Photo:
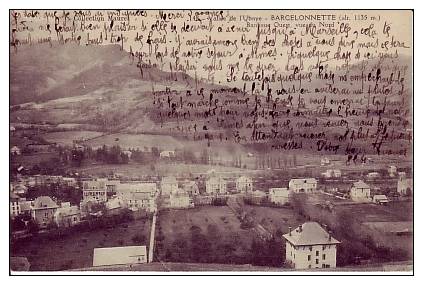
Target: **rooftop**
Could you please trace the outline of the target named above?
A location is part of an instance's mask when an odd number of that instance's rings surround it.
[[[54,208],[58,208],[58,205],[53,201],[51,197],[47,196],[39,196],[41,197],[37,197],[34,201],[33,209],[43,209]]]
[[[317,222],[306,222],[290,232],[282,236],[292,244],[297,246],[300,245],[313,245],[332,244],[336,244],[340,243],[339,241],[330,236],[328,232],[321,227]]]
[[[312,183],[317,183],[317,180],[314,178],[303,178],[299,179],[291,179],[289,183],[291,186],[291,184],[295,184]]]
[[[145,246],[128,246],[124,247],[99,248],[94,248],[93,261],[93,266],[123,265],[125,264],[132,263],[134,257],[145,257],[140,261],[146,261],[147,251]]]
[[[369,189],[370,187],[369,185],[364,182],[360,180],[360,181],[354,183],[353,186],[355,188],[365,189]]]

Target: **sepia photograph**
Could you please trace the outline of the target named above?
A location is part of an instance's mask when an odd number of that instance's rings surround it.
[[[92,275],[126,273],[137,275],[185,274],[238,275],[260,274],[267,275],[403,274],[414,275],[414,161],[413,94],[414,10],[309,10],[175,9],[171,10],[131,9],[9,9],[9,276],[63,274]]]

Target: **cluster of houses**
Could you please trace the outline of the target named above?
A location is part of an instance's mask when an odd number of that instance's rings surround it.
[[[296,178],[289,181],[288,187],[270,187],[268,192],[254,190],[253,181],[251,177],[243,175],[235,179],[235,193],[232,188],[228,190],[228,180],[210,170],[204,182],[205,190],[200,194],[198,181],[188,180],[179,181],[173,176],[163,176],[160,182],[124,181],[118,179],[98,178],[79,182],[82,187],[82,199],[79,206],[71,206],[67,203],[56,204],[52,198],[47,196],[41,196],[34,200],[27,200],[20,197],[26,193],[27,187],[39,184],[62,183],[73,186],[78,186],[78,181],[74,178],[70,177],[40,175],[20,177],[18,181],[11,184],[10,212],[12,217],[28,212],[41,227],[46,227],[49,223],[54,222],[60,226],[71,226],[93,212],[96,205],[101,204],[110,212],[119,212],[124,208],[134,211],[145,211],[151,213],[157,211],[158,207],[179,209],[192,208],[197,205],[211,204],[216,198],[225,197],[232,193],[242,194],[254,203],[260,204],[265,200],[276,205],[285,205],[289,202],[291,193],[313,193],[317,191],[318,181],[314,178]],[[371,189],[369,185],[360,179],[352,185],[349,192],[351,200],[357,202],[372,202],[383,204],[389,201],[386,195],[380,194],[371,195]],[[397,172],[395,167],[389,167],[389,171],[398,176],[397,190],[400,195],[408,194],[412,188],[412,178],[407,178],[405,172]],[[324,173],[327,178],[340,177],[341,173],[338,169],[329,169]]]
[[[371,190],[370,186],[366,183],[361,180],[356,182],[352,186],[350,190],[350,196],[353,201],[360,202],[372,202],[376,203],[381,204],[387,203],[389,201],[386,195],[380,194],[371,195]],[[412,178],[407,178],[405,172],[398,172],[397,188],[397,192],[401,197],[411,192],[413,188],[413,182]]]
[[[75,225],[81,221],[81,212],[78,206],[71,206],[69,202],[64,202],[59,205],[50,196],[42,196],[38,197],[34,200],[27,200],[13,193],[10,199],[10,211],[12,217],[16,217],[22,214],[29,214],[33,220],[37,223],[40,228],[45,228],[54,223],[61,227],[67,227]]]

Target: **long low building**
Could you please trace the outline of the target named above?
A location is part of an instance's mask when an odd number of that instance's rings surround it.
[[[125,247],[96,248],[94,249],[93,258],[93,266],[108,266],[117,265],[136,264],[147,263],[147,250],[146,246],[127,246]]]

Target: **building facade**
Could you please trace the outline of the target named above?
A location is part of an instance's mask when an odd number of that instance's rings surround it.
[[[169,194],[173,191],[177,189],[178,189],[178,183],[175,177],[173,176],[166,176],[168,177],[163,177],[161,181],[161,193],[164,194]]]
[[[407,178],[405,174],[406,173],[401,173],[397,182],[397,192],[401,195],[405,195],[408,193],[406,192],[412,193],[413,185],[413,179],[411,178]]]
[[[337,246],[340,242],[334,238],[316,222],[307,222],[288,232],[287,234],[283,235],[286,241],[286,260],[293,268],[298,269],[327,268],[332,268],[336,267],[336,256]]]
[[[157,191],[157,187],[156,183],[120,183],[117,188],[117,197],[121,199],[125,207],[133,211],[144,210],[150,212],[154,212],[157,208],[156,201]]]
[[[242,176],[236,179],[236,190],[241,193],[249,193],[253,191],[253,181],[250,177]]]
[[[34,201],[34,204],[31,210],[31,216],[34,220],[39,226],[39,227],[44,228],[48,226],[50,224],[54,222],[54,215],[56,211],[59,207],[52,199],[51,197],[47,196],[39,196],[41,197],[37,197]]]
[[[291,179],[289,183],[289,190],[295,193],[311,193],[316,191],[317,189],[317,180],[314,178],[305,178],[301,179]]]
[[[102,203],[107,201],[107,191],[106,184],[107,180],[103,179],[99,179],[95,180],[83,181],[83,200],[81,200],[85,203],[89,202],[98,203]]]
[[[71,206],[69,202],[64,202],[66,203],[62,203],[60,207],[58,208],[54,214],[54,220],[58,227],[70,227],[80,223],[81,219],[81,212],[78,206]]]
[[[183,188],[189,195],[189,196],[193,198],[194,197],[199,195],[199,189],[197,183],[194,181],[187,181],[183,184]]]
[[[351,188],[350,192],[350,196],[353,201],[360,202],[370,202],[371,200],[370,190],[370,186],[365,183],[362,181],[357,181],[359,182],[355,182]]]
[[[11,192],[10,201],[10,216],[13,218],[21,214],[20,199],[16,194],[12,193]]]
[[[270,188],[269,191],[269,198],[270,202],[280,205],[283,205],[289,202],[289,190],[286,188]]]
[[[227,191],[227,186],[226,179],[225,181],[222,177],[212,176],[206,180],[206,193],[211,194],[225,194]]]

